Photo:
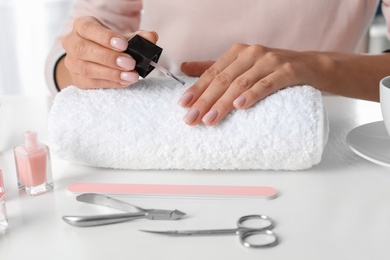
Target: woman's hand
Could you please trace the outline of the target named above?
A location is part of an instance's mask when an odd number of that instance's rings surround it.
[[[129,35],[121,35],[109,29],[94,17],[80,17],[74,20],[73,30],[63,38],[62,44],[66,52],[65,58],[59,62],[56,74],[60,89],[71,83],[83,89],[98,88],[123,88],[137,81],[139,77],[138,73],[134,70],[135,66],[135,60],[129,55],[123,52],[128,46],[127,41],[135,34]],[[136,33],[152,42],[156,42],[158,37],[156,33],[152,32],[141,31]],[[68,81],[61,80],[63,75],[67,75]]]
[[[186,75],[200,77],[196,83],[187,90],[179,100],[181,106],[190,108],[183,120],[189,125],[196,125],[202,122],[207,125],[214,126],[224,118],[233,108],[240,109],[245,109],[275,92],[288,86],[306,84],[314,86],[329,68],[333,67],[333,60],[328,56],[312,52],[301,52],[278,49],[273,49],[258,45],[236,44],[216,61],[192,62],[183,63],[181,69]],[[325,81],[326,77],[321,79]]]

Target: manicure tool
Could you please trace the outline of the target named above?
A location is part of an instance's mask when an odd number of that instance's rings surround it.
[[[274,246],[278,244],[278,239],[275,233],[270,230],[274,227],[273,221],[268,217],[264,215],[247,215],[239,218],[237,222],[237,228],[231,229],[200,230],[173,230],[163,231],[141,230],[140,231],[157,234],[172,236],[203,236],[222,235],[235,234],[239,236],[240,241],[243,246],[250,248],[259,248],[270,247]],[[255,227],[248,224],[255,221],[257,222]]]
[[[205,185],[185,185],[163,184],[136,184],[114,183],[94,183],[76,182],[68,186],[67,190],[74,193],[92,193],[109,194],[124,195],[147,196],[160,196],[183,197],[197,197],[238,198],[270,199],[277,198],[277,190],[271,187],[265,186],[227,186]]]
[[[145,209],[104,195],[91,193],[87,193],[78,196],[75,198],[79,201],[108,207],[124,211],[129,213],[108,214],[102,215],[78,216],[63,216],[62,219],[69,224],[80,227],[85,227],[103,225],[117,223],[132,220],[144,218],[151,220],[177,220],[182,218],[186,213],[176,210]]]
[[[155,44],[136,34],[136,35],[129,40],[127,49],[124,52],[128,53],[135,59],[136,63],[135,69],[141,77],[145,78],[155,67],[165,75],[174,79],[180,83],[180,84],[185,85],[185,82],[179,79],[166,69],[158,64],[157,63],[159,59],[163,49]]]

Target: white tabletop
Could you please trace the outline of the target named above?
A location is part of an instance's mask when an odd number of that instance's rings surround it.
[[[320,164],[308,170],[301,171],[131,171],[102,169],[77,165],[64,161],[52,155],[55,190],[33,198],[17,190],[15,167],[13,158],[12,147],[20,144],[23,131],[36,130],[44,142],[47,137],[47,114],[50,108],[51,98],[0,97],[0,167],[4,174],[9,225],[8,231],[0,236],[0,260],[27,259],[84,259],[172,259],[315,259],[388,259],[390,252],[390,169],[365,160],[352,152],[346,142],[346,135],[353,128],[370,122],[382,120],[379,104],[334,96],[325,96],[324,101],[328,112],[330,124],[330,136]],[[279,196],[274,200],[249,199],[121,197],[121,199],[143,207],[170,209],[178,209],[187,213],[188,217],[178,221],[153,221],[144,219],[112,225],[84,228],[73,227],[62,221],[61,215],[113,213],[118,211],[75,201],[75,195],[65,190],[70,183],[81,182],[149,183],[158,184],[252,185],[271,186],[278,190]],[[182,229],[233,228],[238,217],[249,214],[264,214],[273,218],[276,224],[274,231],[280,237],[280,243],[276,247],[264,249],[249,249],[242,246],[236,236],[199,237],[167,237],[139,232],[138,229]]]

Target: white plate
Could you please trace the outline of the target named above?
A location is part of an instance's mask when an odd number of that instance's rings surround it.
[[[359,126],[355,128],[349,132],[346,139],[349,146],[355,153],[364,158],[370,161],[380,165],[390,167],[390,137],[385,128],[384,121],[379,121]]]

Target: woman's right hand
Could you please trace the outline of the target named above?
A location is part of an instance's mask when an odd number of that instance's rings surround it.
[[[71,84],[83,89],[104,88],[123,88],[137,81],[139,77],[138,73],[134,70],[135,66],[135,60],[128,54],[123,52],[128,46],[127,42],[133,35],[138,34],[152,42],[156,43],[158,36],[155,32],[139,31],[129,35],[122,35],[111,30],[101,23],[98,19],[88,16],[83,16],[75,19],[72,31],[62,39],[62,44],[66,52],[66,56],[57,64],[56,78],[58,84],[61,89]]]

